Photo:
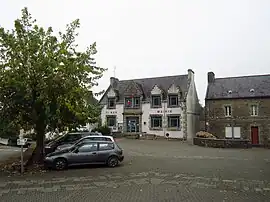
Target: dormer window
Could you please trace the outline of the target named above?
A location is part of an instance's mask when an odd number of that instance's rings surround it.
[[[140,97],[129,97],[125,98],[125,108],[139,108],[140,106]]]
[[[169,95],[168,96],[168,107],[175,107],[179,106],[178,99],[178,95],[176,94],[171,95],[173,94]]]
[[[254,93],[254,89],[250,89],[250,92],[253,93]]]
[[[160,108],[161,106],[161,95],[152,95],[151,102],[151,107],[154,108]]]
[[[108,109],[115,109],[116,105],[116,101],[115,98],[108,98]]]

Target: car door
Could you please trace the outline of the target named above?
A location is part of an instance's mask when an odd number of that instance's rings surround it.
[[[114,144],[112,143],[99,143],[98,154],[98,158],[97,158],[99,163],[105,163],[108,159],[111,153],[111,152],[114,148]]]
[[[73,164],[81,164],[81,165],[85,164],[89,164],[96,163],[98,158],[97,152],[98,148],[98,144],[96,143],[88,143],[80,146],[74,152],[75,155],[73,157]]]

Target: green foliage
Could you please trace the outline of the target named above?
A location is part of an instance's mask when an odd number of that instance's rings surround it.
[[[68,126],[83,125],[88,122],[91,123],[96,121],[100,111],[97,103],[91,101],[94,97],[91,88],[99,84],[96,82],[101,78],[105,69],[96,66],[94,56],[97,52],[95,42],[84,51],[77,51],[77,45],[74,40],[78,34],[76,30],[81,26],[78,19],[67,25],[65,33],[60,32],[57,36],[53,34],[52,28],[45,29],[37,25],[36,22],[29,13],[26,7],[22,11],[22,17],[16,20],[12,30],[6,30],[0,26],[0,101],[1,105],[0,112],[1,120],[5,119],[19,127],[29,128],[33,127],[37,134],[37,139],[43,139],[46,126],[52,128]]]
[[[104,125],[105,126],[99,126],[99,127],[92,130],[92,131],[96,132],[95,131],[102,133],[104,135],[110,135],[111,134],[111,130],[108,126]]]
[[[14,121],[9,121],[5,119],[1,119],[0,124],[0,137],[3,138],[15,137],[19,135],[19,129],[15,123]]]

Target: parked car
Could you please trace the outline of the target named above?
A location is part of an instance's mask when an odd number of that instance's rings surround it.
[[[56,151],[60,150],[70,147],[74,146],[72,145],[77,145],[83,142],[99,141],[106,141],[115,142],[114,138],[111,136],[106,136],[94,135],[90,135],[92,136],[87,136],[82,138],[73,144],[63,144],[57,147]]]
[[[58,146],[66,144],[73,144],[80,139],[84,137],[93,135],[97,135],[96,133],[90,132],[71,132],[61,136],[57,137],[57,138],[50,141],[45,145],[45,154],[48,154],[55,151],[56,150]]]
[[[44,160],[45,166],[48,168],[52,168],[57,170],[61,170],[65,169],[70,166],[80,165],[99,164],[105,164],[111,167],[116,167],[119,163],[123,161],[124,158],[123,151],[115,142],[103,141],[92,141],[90,142],[83,142],[77,145],[58,151],[56,151],[47,155]]]

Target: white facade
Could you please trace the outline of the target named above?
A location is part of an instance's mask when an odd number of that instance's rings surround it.
[[[104,100],[108,100],[103,106],[101,113],[102,124],[113,125],[112,127],[113,131],[117,131],[127,133],[131,132],[140,133],[154,134],[158,136],[168,136],[171,138],[178,138],[190,140],[195,136],[199,126],[199,117],[198,110],[199,104],[194,79],[194,74],[192,70],[188,70],[188,86],[187,90],[183,92],[181,89],[182,87],[173,83],[166,89],[162,89],[157,85],[152,86],[152,89],[148,98],[144,98],[140,97],[137,101],[130,97],[132,104],[139,102],[139,107],[128,109],[126,107],[126,101],[117,102],[113,108],[109,106],[109,99],[118,95],[112,88],[113,84],[112,83],[105,96]],[[135,129],[129,130],[130,119],[136,118]],[[169,95],[173,96],[177,103],[177,105],[172,107]],[[160,96],[160,100],[157,100],[158,106],[153,106],[153,97]],[[111,123],[107,123],[111,116],[113,119]],[[166,97],[162,96],[165,90]],[[125,87],[132,90],[132,87]],[[136,85],[134,81],[132,85]]]
[[[169,108],[167,107],[167,103],[162,103],[162,107],[160,108],[151,108],[151,107],[150,103],[146,103],[142,105],[143,112],[142,117],[143,126],[142,124],[142,132],[144,132],[148,134],[154,134],[160,136],[166,136],[167,133],[169,133],[169,137],[174,138],[184,138],[183,129],[183,111],[180,107],[178,108]],[[176,131],[168,130],[166,126],[167,126],[167,121],[168,115],[179,115],[180,117],[180,129]],[[151,130],[150,124],[152,123],[150,121],[151,115],[160,115],[162,116],[162,120],[163,126],[162,130]]]

